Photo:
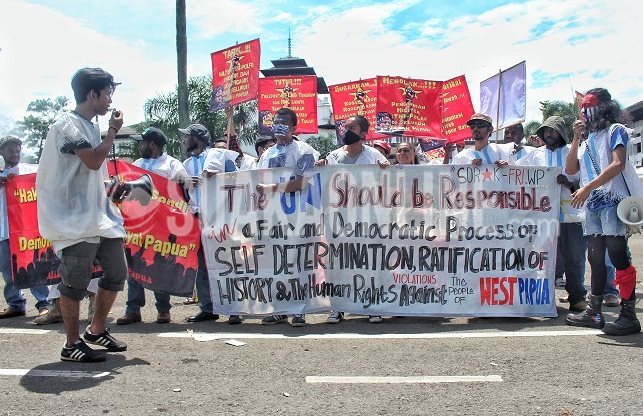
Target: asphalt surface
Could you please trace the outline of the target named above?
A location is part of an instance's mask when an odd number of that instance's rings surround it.
[[[217,322],[185,323],[187,317],[199,311],[197,305],[184,305],[175,297],[171,324],[156,324],[152,293],[147,292],[148,305],[143,309],[144,322],[123,327],[111,323],[112,333],[130,346],[126,352],[109,354],[106,362],[94,364],[60,362],[59,355],[64,339],[62,324],[35,327],[30,321],[36,313],[30,294],[28,317],[0,320],[0,373],[24,369],[24,375],[0,375],[0,415],[88,414],[135,415],[181,414],[204,415],[308,414],[431,415],[643,415],[643,335],[611,337],[564,325],[567,305],[559,305],[557,319],[477,318],[389,318],[380,324],[369,324],[364,316],[351,316],[340,325],[326,325],[324,314],[308,315],[308,327],[293,328],[285,324],[269,327],[261,326],[258,319],[250,319],[238,326],[227,325],[225,316]],[[390,377],[432,376],[498,376],[502,381],[404,384],[309,383],[305,377],[385,376]],[[643,270],[643,237],[638,234],[629,241],[636,268]],[[114,321],[124,313],[125,295],[121,293],[109,317]],[[41,329],[50,331],[42,334],[2,333],[24,329]],[[619,308],[604,308],[607,321],[616,318]],[[216,334],[216,339],[199,341],[197,334]],[[247,343],[241,347],[224,343],[231,338]],[[286,335],[279,338],[250,338],[259,334]],[[350,338],[354,336],[395,334],[381,338]],[[639,319],[643,320],[643,302],[636,305]],[[640,276],[636,291],[643,293]],[[512,336],[529,332],[539,336]],[[80,317],[86,316],[85,303]],[[556,290],[557,299],[564,292]]]

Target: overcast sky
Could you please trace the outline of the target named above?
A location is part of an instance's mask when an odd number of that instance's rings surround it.
[[[262,68],[271,67],[270,61],[287,55],[288,28],[292,30],[292,54],[305,59],[329,85],[380,75],[397,75],[430,80],[443,80],[466,74],[475,109],[479,108],[479,82],[523,60],[527,61],[527,120],[540,119],[539,100],[572,100],[572,88],[581,91],[598,86],[606,87],[624,107],[643,100],[643,59],[640,47],[643,6],[640,0],[590,1],[583,0],[483,1],[404,0],[388,1],[361,0],[295,1],[187,0],[188,52],[188,76],[210,74],[210,52],[259,37],[262,45]],[[176,84],[175,0],[99,1],[50,0],[32,1],[3,0],[0,5],[0,135],[9,122],[23,118],[28,103],[32,100],[63,95],[73,98],[69,80],[76,69],[85,66],[98,66],[110,71],[121,84],[114,97],[114,107],[124,110],[126,125],[144,120],[143,103],[158,93],[171,91]]]

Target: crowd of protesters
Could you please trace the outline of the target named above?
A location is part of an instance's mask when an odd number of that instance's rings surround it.
[[[108,114],[116,84],[110,74],[98,68],[83,68],[71,80],[77,107],[52,124],[47,138],[39,166],[20,163],[21,140],[13,135],[0,139],[0,154],[6,163],[0,178],[0,270],[5,282],[4,295],[8,306],[0,314],[0,319],[26,315],[26,300],[22,291],[14,287],[11,276],[5,184],[7,178],[19,174],[37,172],[38,218],[41,235],[52,241],[54,249],[61,259],[60,272],[63,281],[51,290],[45,286],[31,288],[39,312],[33,323],[48,324],[63,321],[67,338],[60,355],[63,360],[89,362],[105,360],[105,354],[86,345],[94,344],[108,351],[125,351],[127,346],[112,336],[106,328],[106,319],[118,292],[127,284],[126,313],[115,322],[120,326],[141,322],[141,309],[145,304],[145,289],[137,282],[128,278],[123,242],[125,232],[120,212],[105,194],[104,180],[108,177],[104,161],[123,122],[123,114],[113,109],[106,136],[102,138],[93,117]],[[626,150],[629,136],[621,122],[621,109],[606,89],[596,88],[588,92],[582,104],[583,118],[574,123],[572,138],[562,117],[548,117],[532,136],[526,139],[521,123],[504,129],[504,142],[489,142],[494,130],[491,117],[481,113],[474,114],[467,122],[473,144],[451,143],[444,146],[444,158],[437,163],[480,166],[493,165],[503,168],[509,165],[559,167],[563,171],[556,179],[562,195],[555,273],[555,284],[568,293],[558,301],[569,304],[568,325],[603,329],[606,334],[623,335],[640,332],[640,324],[634,310],[636,275],[627,246],[628,229],[615,213],[618,202],[640,187],[640,183],[628,183],[621,173],[627,170]],[[274,114],[271,137],[259,137],[255,143],[257,158],[243,153],[236,143],[233,126],[229,126],[226,138],[212,138],[207,128],[197,122],[180,131],[187,158],[182,162],[164,152],[168,137],[158,128],[148,128],[138,139],[141,157],[133,164],[184,186],[192,214],[200,216],[202,181],[218,173],[280,167],[293,169],[293,180],[275,184],[257,184],[257,191],[267,194],[300,190],[306,185],[316,166],[331,164],[377,164],[384,170],[391,164],[429,164],[419,146],[402,141],[393,148],[387,140],[365,141],[371,127],[365,117],[357,114],[344,122],[345,131],[341,146],[321,160],[316,149],[296,137],[297,115],[290,108],[282,108]],[[204,253],[202,248],[198,253],[198,266],[194,299],[185,303],[198,303],[199,312],[188,318],[188,322],[215,321],[220,318],[213,307]],[[171,322],[169,294],[154,293],[158,324]],[[78,328],[80,301],[89,294],[92,300],[90,323],[81,338]],[[619,317],[607,325],[601,312],[603,306],[613,307],[621,305]],[[264,317],[261,324],[270,325],[289,322],[285,314]],[[343,311],[331,311],[326,322],[336,325],[344,320]],[[588,296],[584,279],[586,258],[591,268],[590,292]],[[105,271],[100,279],[91,279],[95,259]],[[291,326],[306,326],[306,315],[293,315]],[[229,324],[242,324],[243,316],[229,316]],[[369,316],[369,323],[382,322],[382,316]]]

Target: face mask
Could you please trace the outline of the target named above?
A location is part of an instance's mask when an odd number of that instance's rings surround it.
[[[272,132],[274,136],[279,136],[284,137],[288,135],[289,131],[289,126],[282,124],[273,124],[272,128]]]
[[[344,144],[349,145],[356,143],[362,139],[359,135],[350,130],[347,130],[344,136],[343,140]]]
[[[591,94],[586,94],[581,103],[582,112],[587,122],[591,123],[595,120],[597,108],[599,104],[599,100],[595,95]]]

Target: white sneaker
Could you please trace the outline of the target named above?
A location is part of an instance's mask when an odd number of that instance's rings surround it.
[[[382,323],[383,321],[382,317],[381,316],[377,316],[371,315],[368,320],[369,320],[369,323]]]
[[[344,314],[343,312],[335,311],[331,311],[331,312],[327,318],[326,323],[333,324],[337,324],[344,320]]]

